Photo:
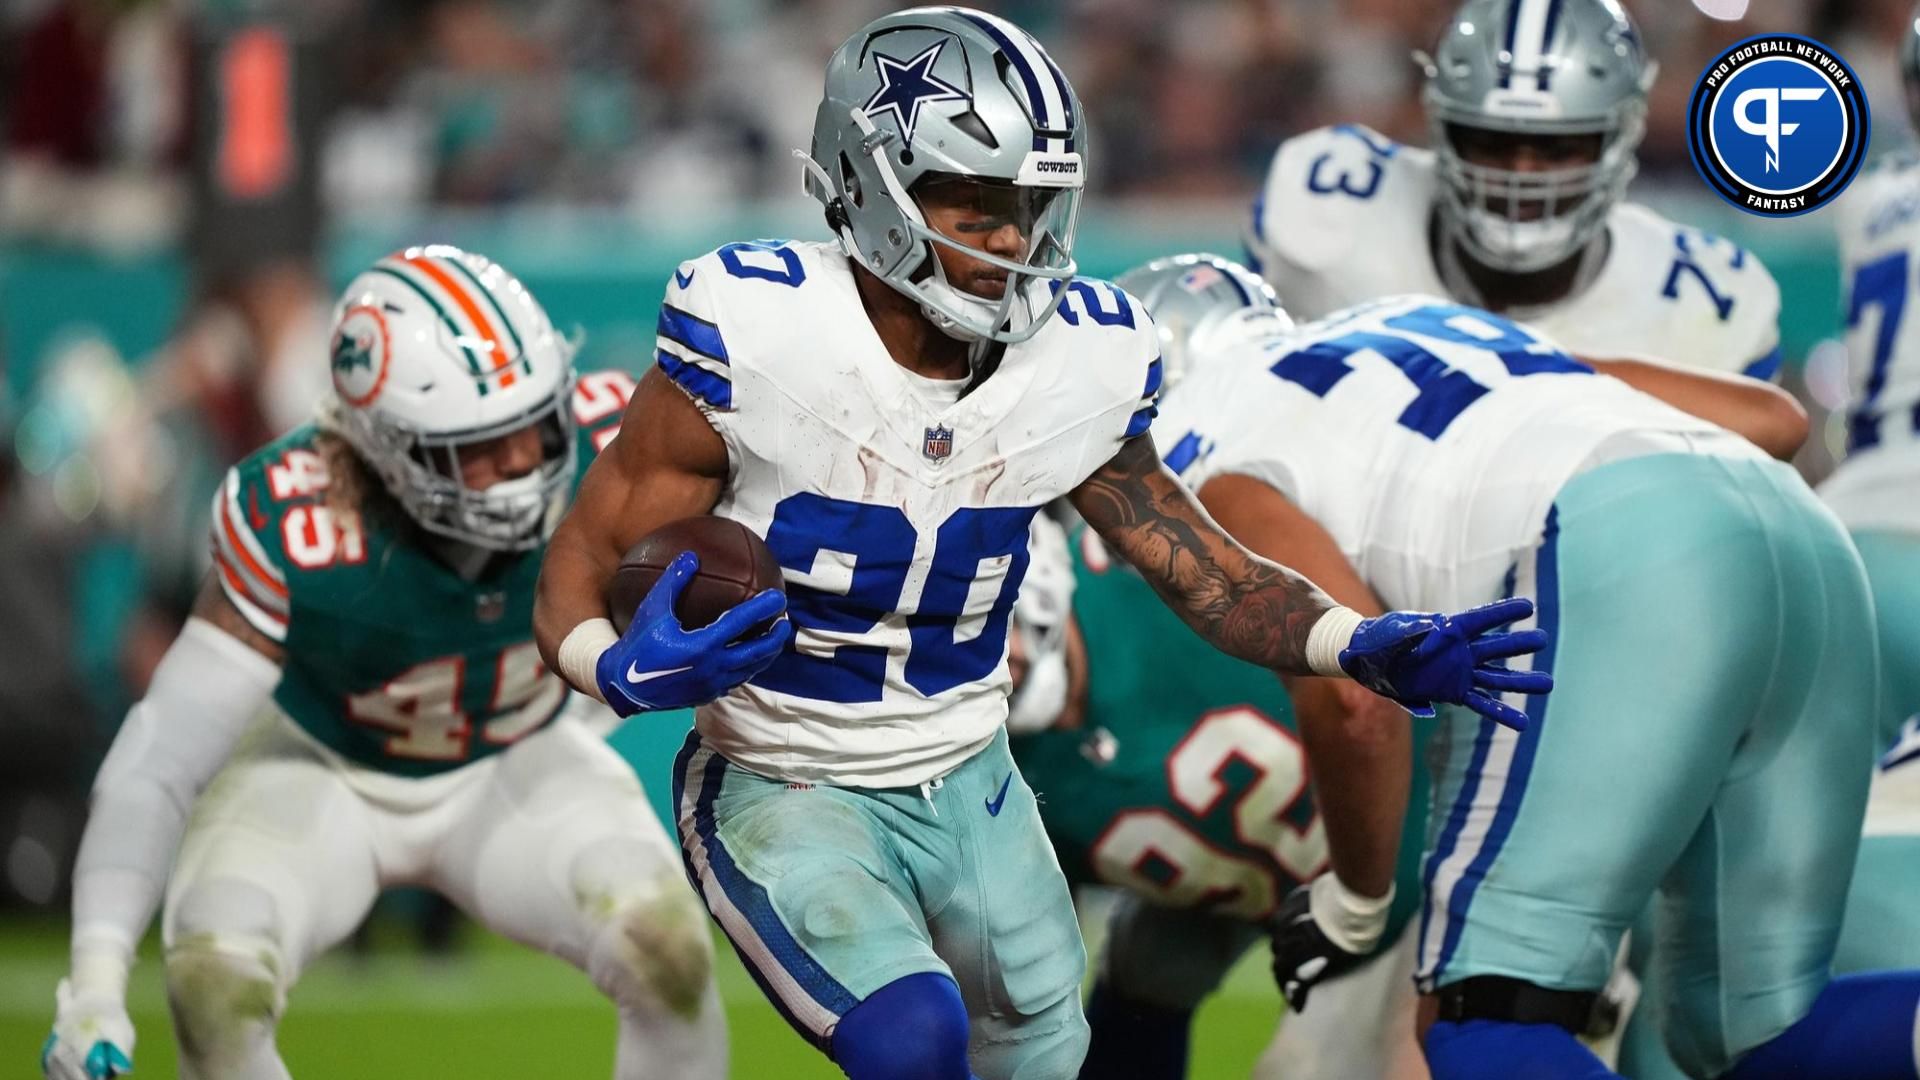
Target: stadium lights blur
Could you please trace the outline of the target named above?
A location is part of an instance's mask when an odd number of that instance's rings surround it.
[[[1709,18],[1727,21],[1735,21],[1744,17],[1749,7],[1749,0],[1693,0],[1694,6]]]

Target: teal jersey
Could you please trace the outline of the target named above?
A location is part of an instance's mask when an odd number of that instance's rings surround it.
[[[353,762],[403,776],[433,775],[490,755],[539,729],[558,714],[568,694],[565,683],[546,669],[531,634],[535,585],[545,548],[497,557],[478,580],[468,581],[429,552],[422,535],[400,511],[369,515],[338,512],[326,501],[331,479],[310,424],[278,438],[231,469],[214,503],[213,540],[215,571],[228,598],[257,630],[284,645],[286,656],[274,702],[310,735]],[[621,371],[583,374],[573,395],[580,472],[617,431],[635,380]]]
[[[1292,888],[1327,866],[1327,847],[1290,701],[1275,674],[1220,653],[1188,628],[1135,572],[1109,557],[1097,537],[1083,528],[1073,536],[1074,612],[1087,646],[1090,686],[1084,729],[1051,730],[1013,740],[1016,759],[1039,798],[1042,817],[1067,876],[1075,882],[1123,886],[1165,906],[1201,908],[1255,922],[1265,919]],[[1411,911],[1418,892],[1415,874],[1421,841],[1418,827],[1402,845],[1402,917]],[[1423,820],[1424,793],[1416,790],[1413,817]]]

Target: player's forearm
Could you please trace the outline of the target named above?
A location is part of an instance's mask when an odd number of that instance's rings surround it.
[[[597,687],[577,685],[580,673],[567,670],[579,664],[562,664],[561,646],[576,629],[592,620],[608,618],[604,597],[604,585],[617,567],[618,555],[607,556],[608,545],[588,543],[565,521],[549,543],[537,584],[533,620],[534,636],[546,665],[582,691],[598,697]]]
[[[1796,453],[1807,437],[1810,425],[1804,409],[1785,389],[1744,376],[1678,369],[1659,364],[1625,359],[1590,359],[1586,362],[1603,374],[1617,378],[1684,411],[1738,433],[1772,456],[1786,461]]]
[[[1350,682],[1302,678],[1290,686],[1315,785],[1315,799],[1326,832],[1332,869],[1347,888],[1367,897],[1385,896],[1393,885],[1412,772],[1412,734],[1398,707]]]
[[[130,710],[95,781],[89,817],[74,874],[73,911],[74,978],[117,994],[124,989],[125,967],[158,906],[171,863],[183,835],[193,801],[214,776],[269,697],[280,676],[278,665],[211,622],[195,617],[189,623],[158,666],[147,696]]]
[[[1183,620],[1206,640],[1229,655],[1284,673],[1310,674],[1308,639],[1319,617],[1339,606],[1310,580],[1288,568],[1256,556],[1219,528],[1178,480],[1162,466],[1144,437],[1138,438],[1072,494],[1077,509],[1114,552],[1134,566]]]

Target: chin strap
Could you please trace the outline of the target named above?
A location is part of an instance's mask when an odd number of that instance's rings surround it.
[[[824,205],[829,226],[839,240],[844,253],[857,263],[861,260],[842,198],[838,195],[829,175],[806,151],[795,148],[790,153],[803,163],[803,187]],[[804,185],[807,178],[812,180],[811,186]]]

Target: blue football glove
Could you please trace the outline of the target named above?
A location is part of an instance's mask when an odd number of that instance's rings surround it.
[[[1501,693],[1545,694],[1553,688],[1549,672],[1511,671],[1498,661],[1535,652],[1546,645],[1549,637],[1543,629],[1488,634],[1490,630],[1532,615],[1533,603],[1525,598],[1510,598],[1454,615],[1392,612],[1359,623],[1348,646],[1338,656],[1339,665],[1361,685],[1402,705],[1416,716],[1432,717],[1435,702],[1461,704],[1514,730],[1525,730],[1527,715],[1498,699]]]
[[[609,706],[623,718],[639,712],[685,708],[708,703],[758,674],[776,659],[792,637],[792,625],[784,616],[787,598],[777,589],[767,589],[725,612],[710,625],[691,631],[685,631],[675,613],[676,602],[698,568],[698,557],[689,550],[676,556],[640,604],[624,636],[601,655],[596,666],[596,682]],[[745,640],[736,640],[756,625],[778,619],[770,629]]]

